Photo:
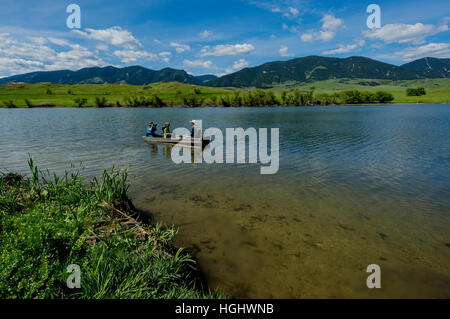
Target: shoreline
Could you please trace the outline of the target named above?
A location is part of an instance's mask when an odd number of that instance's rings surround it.
[[[164,106],[160,107],[142,106],[104,106],[106,107],[88,106],[79,107],[73,106],[37,106],[29,107],[25,106],[11,107],[0,106],[0,109],[61,109],[65,108],[72,109],[153,109],[176,108],[186,109],[199,108],[304,108],[327,107],[357,106],[375,106],[398,105],[443,105],[450,104],[450,101],[437,103],[438,102],[430,103],[405,103],[401,102],[395,103],[373,103],[343,104],[314,105],[279,105],[257,106],[244,105],[240,106],[207,105],[193,107],[185,105]]]
[[[67,172],[62,178],[41,172],[29,159],[31,177],[10,173],[0,172],[0,244],[4,249],[0,254],[0,267],[4,268],[0,291],[0,299],[52,298],[63,299],[94,298],[160,299],[187,298],[201,299],[224,298],[220,293],[209,291],[205,277],[194,258],[182,248],[176,247],[174,243],[178,231],[172,226],[151,223],[151,219],[142,220],[143,213],[136,209],[128,196],[127,171],[104,170],[101,183],[94,178],[88,187],[77,172]],[[81,271],[79,287],[69,287],[68,265],[77,265]],[[20,284],[26,280],[26,285]]]

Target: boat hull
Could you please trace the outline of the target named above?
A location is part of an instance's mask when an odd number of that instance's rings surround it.
[[[153,144],[159,144],[174,145],[186,147],[201,147],[203,148],[207,146],[210,142],[210,138],[208,137],[203,137],[201,140],[197,138],[183,138],[179,137],[175,138],[151,137],[143,136],[143,139],[147,142]]]

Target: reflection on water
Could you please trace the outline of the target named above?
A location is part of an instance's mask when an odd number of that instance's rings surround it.
[[[157,220],[180,226],[179,245],[188,248],[199,260],[211,287],[222,287],[228,295],[236,297],[287,298],[322,297],[450,297],[450,131],[450,110],[448,105],[415,105],[408,106],[325,107],[305,108],[98,109],[62,109],[0,110],[0,169],[26,171],[26,160],[29,152],[40,166],[62,172],[71,163],[83,162],[86,176],[98,175],[102,169],[114,165],[128,168],[133,179],[132,192],[136,206],[154,215]],[[280,169],[277,175],[260,175],[259,164],[175,164],[170,160],[172,146],[146,144],[141,137],[149,120],[160,122],[171,121],[173,127],[188,126],[188,120],[202,118],[204,127],[268,127],[280,127]],[[366,286],[366,266],[375,263],[382,268],[382,289],[370,291]]]

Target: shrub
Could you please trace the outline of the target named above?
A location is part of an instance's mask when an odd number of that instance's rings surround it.
[[[162,107],[166,106],[165,102],[160,98],[156,95],[155,94],[148,97],[143,96],[135,97],[127,97],[124,99],[124,103],[129,106],[132,107]]]
[[[78,107],[84,107],[82,106],[86,105],[87,101],[87,98],[78,98],[73,101],[77,104]]]
[[[102,107],[106,107],[107,105],[107,99],[104,97],[96,97],[95,100],[95,105],[100,108]]]
[[[407,96],[419,96],[426,95],[426,93],[425,88],[421,87],[420,87],[416,89],[412,88],[408,88],[407,91]]]
[[[376,91],[374,95],[374,100],[379,102],[381,103],[385,103],[390,102],[394,100],[394,96],[391,93],[383,91]]]
[[[183,104],[189,107],[197,107],[202,106],[204,99],[196,96],[197,95],[190,95],[183,97]]]
[[[3,101],[3,105],[8,108],[16,108],[17,106],[15,104],[13,100],[6,100],[8,101]]]
[[[24,100],[26,105],[28,108],[32,108],[33,106],[33,105],[29,99],[25,98]]]
[[[362,101],[361,92],[357,90],[346,90],[341,92],[340,91],[340,96],[342,103],[347,104],[358,104],[364,102]]]

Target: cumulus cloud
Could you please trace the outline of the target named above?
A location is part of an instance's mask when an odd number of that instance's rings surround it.
[[[244,68],[248,66],[249,64],[250,63],[246,60],[244,59],[240,59],[236,61],[234,61],[233,65],[227,68],[226,69],[224,73],[217,74],[218,76],[222,76],[235,72]]]
[[[291,57],[295,55],[289,52],[289,48],[288,47],[283,45],[280,49],[279,52],[280,56],[285,57]]]
[[[402,61],[407,62],[411,61],[425,57],[448,58],[450,55],[450,43],[430,43],[425,45],[417,47],[409,47],[399,51],[394,52],[394,54],[402,59]]]
[[[109,50],[109,46],[104,44],[98,44],[96,47],[97,50],[106,51],[108,51]]]
[[[294,18],[298,16],[299,14],[299,10],[293,7],[289,7],[285,13],[283,15],[286,17]]]
[[[352,52],[365,45],[365,41],[363,40],[359,40],[353,44],[345,45],[338,45],[340,46],[336,49],[331,50],[322,52],[325,55],[327,55],[341,54],[345,53]]]
[[[66,41],[63,43],[68,47],[64,50],[56,50],[44,44],[49,42],[54,43],[49,39],[39,38],[39,40],[23,41],[17,40],[6,33],[0,35],[0,70],[9,75],[14,74],[18,74],[36,71],[46,71],[66,69],[77,70],[85,67],[100,66],[107,65],[104,61],[88,49],[77,44],[71,44]],[[59,44],[64,42],[60,38]]]
[[[215,56],[236,55],[247,54],[255,50],[255,48],[253,45],[246,43],[242,43],[244,44],[235,44],[217,45],[213,47],[207,46],[203,47],[201,50],[201,56]]]
[[[28,37],[28,39],[37,44],[42,45],[46,43],[47,43],[47,39],[43,37]]]
[[[182,53],[191,49],[189,45],[180,44],[175,42],[171,42],[170,45],[170,46],[175,47],[176,52],[178,53]]]
[[[364,36],[368,38],[380,40],[384,41],[386,43],[405,43],[420,44],[424,43],[427,37],[438,33],[443,32],[448,30],[448,25],[442,25],[439,27],[432,25],[426,25],[421,23],[417,23],[413,25],[409,24],[386,24],[381,28],[368,31],[363,31]]]
[[[171,52],[165,51],[164,52],[160,52],[159,55],[162,59],[163,61],[167,63],[170,62],[170,58],[172,54]]]
[[[60,46],[68,46],[69,44],[69,42],[63,39],[53,38],[51,37],[47,40],[52,43]]]
[[[337,31],[344,26],[343,19],[337,18],[331,14],[325,14],[320,21],[322,22],[321,30],[311,30],[301,35],[301,40],[305,42],[313,42],[316,40],[320,40],[324,42],[328,42],[335,37]]]
[[[212,35],[212,31],[206,30],[205,30],[201,32],[200,35],[202,38],[207,38]]]
[[[154,61],[158,60],[158,56],[155,54],[142,50],[136,50],[138,51],[130,50],[115,50],[113,54],[118,58],[119,58],[121,62],[125,63],[129,63],[134,62],[138,60],[145,60]]]
[[[200,68],[210,69],[211,68],[215,68],[212,61],[193,60],[185,60],[184,59],[183,64],[185,67]]]
[[[314,35],[311,31],[310,33],[305,33],[301,35],[301,40],[305,42],[313,42],[314,40]]]
[[[326,14],[321,20],[322,24],[322,29],[325,30],[335,31],[340,27],[343,25],[343,20],[335,17],[335,16],[330,14]]]
[[[77,30],[72,31],[83,36],[89,39],[92,39],[104,42],[108,44],[124,48],[130,50],[142,50],[143,48],[142,44],[133,36],[131,32],[123,29],[119,26],[115,26],[105,29],[99,29],[99,30],[87,28],[85,31]]]
[[[296,18],[300,13],[298,9],[294,7],[290,6],[288,7],[282,7],[284,8],[276,7],[271,7],[269,10],[274,13],[279,13],[288,18]],[[266,9],[268,9],[267,6]]]

